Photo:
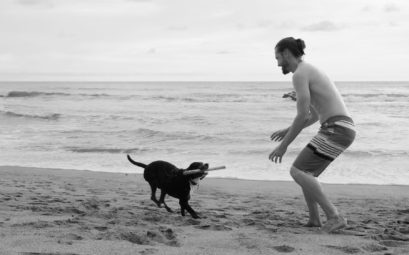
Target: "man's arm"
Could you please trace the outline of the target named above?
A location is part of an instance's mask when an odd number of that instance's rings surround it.
[[[304,128],[305,128],[313,124],[319,120],[319,116],[316,110],[311,106],[310,107],[310,113],[309,118],[307,122],[304,126]]]
[[[310,108],[310,112],[308,120],[305,124],[303,128],[310,126],[315,123],[319,120],[319,116],[315,109],[311,106]],[[271,139],[274,141],[279,141],[283,140],[285,136],[288,132],[290,130],[291,126],[288,127],[288,128],[277,131],[271,135]]]
[[[296,91],[297,97],[297,114],[289,130],[280,145],[283,148],[287,148],[297,136],[303,128],[315,122],[315,121],[311,123],[309,122],[315,119],[310,119],[310,95],[308,80],[306,74],[302,73],[295,73],[293,76],[293,85]],[[314,113],[316,115],[315,110]]]

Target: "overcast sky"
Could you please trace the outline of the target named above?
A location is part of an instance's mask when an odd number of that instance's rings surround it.
[[[283,75],[274,58],[274,46],[283,37],[291,36],[304,39],[306,43],[306,60],[327,72],[332,79],[338,81],[367,80],[409,80],[409,1],[405,0],[279,0],[84,0],[0,0],[0,80],[180,80],[283,81],[291,78]]]

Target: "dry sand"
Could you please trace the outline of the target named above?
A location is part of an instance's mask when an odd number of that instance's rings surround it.
[[[163,208],[158,208],[149,198],[149,187],[140,174],[122,174],[69,170],[11,167],[0,167],[0,254],[66,254],[224,254],[352,254],[409,254],[409,186],[343,185],[323,185],[331,199],[349,221],[349,227],[334,234],[323,234],[316,228],[303,227],[309,218],[301,191],[294,182],[251,181],[206,178],[192,195],[191,204],[203,219],[197,220],[178,214],[179,206],[177,199],[167,197],[167,203],[176,213],[169,213]]]

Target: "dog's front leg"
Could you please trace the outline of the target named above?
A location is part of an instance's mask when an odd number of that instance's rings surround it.
[[[165,192],[162,188],[160,197],[159,201],[159,205],[163,203],[165,207],[168,212],[173,212],[171,208],[169,208],[165,202],[166,190]]]
[[[190,206],[188,203],[188,200],[184,199],[185,200],[180,200],[181,210],[182,216],[185,216],[185,209],[190,213],[192,217],[196,219],[200,218],[197,214]]]
[[[184,216],[185,216],[185,209],[186,211],[185,206],[182,200],[179,200],[179,202],[181,209],[181,215]]]

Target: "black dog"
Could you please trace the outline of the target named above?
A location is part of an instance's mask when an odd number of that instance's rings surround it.
[[[160,208],[163,203],[168,212],[172,212],[172,210],[168,207],[164,201],[166,194],[179,199],[179,203],[181,207],[181,212],[182,216],[185,216],[185,209],[189,212],[193,218],[200,218],[191,207],[188,202],[190,198],[191,185],[197,185],[199,181],[203,179],[208,174],[204,171],[208,168],[208,164],[204,164],[201,162],[194,162],[186,169],[180,169],[170,163],[163,161],[155,161],[147,165],[134,161],[128,154],[127,156],[128,160],[135,165],[144,168],[144,178],[150,185],[152,193],[151,194],[151,198]],[[203,170],[197,174],[185,175],[182,173],[187,170],[192,170],[195,169]],[[161,193],[159,201],[156,198],[156,190],[157,188],[161,189]]]

